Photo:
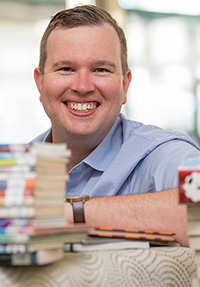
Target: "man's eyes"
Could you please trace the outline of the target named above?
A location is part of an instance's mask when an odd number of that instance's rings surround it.
[[[105,68],[96,68],[92,71],[95,73],[109,73],[109,70]],[[74,72],[75,70],[73,68],[69,67],[62,67],[58,69],[58,71],[69,72]]]
[[[73,71],[72,68],[68,67],[63,67],[59,69],[59,71],[72,72]]]
[[[104,68],[97,68],[95,71],[99,73],[102,73],[109,72],[108,69]]]

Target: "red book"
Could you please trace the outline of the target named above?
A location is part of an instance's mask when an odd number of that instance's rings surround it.
[[[179,182],[179,202],[182,203],[190,205],[199,204],[200,204],[200,169],[197,170],[193,169],[180,169],[178,170]]]

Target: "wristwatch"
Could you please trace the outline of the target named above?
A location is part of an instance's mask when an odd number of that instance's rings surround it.
[[[89,196],[87,195],[83,195],[81,196],[74,196],[66,197],[66,202],[68,202],[72,204],[73,212],[74,223],[85,223],[84,207],[84,203],[88,200],[89,200]]]

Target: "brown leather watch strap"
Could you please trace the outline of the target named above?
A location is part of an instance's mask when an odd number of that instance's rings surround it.
[[[73,213],[74,223],[85,223],[84,206],[85,201],[89,200],[89,195],[83,195],[81,196],[70,196],[65,198],[66,202],[68,202],[72,204]]]
[[[80,201],[73,201],[72,203],[73,213],[74,223],[85,223],[84,207],[84,203],[81,199]]]

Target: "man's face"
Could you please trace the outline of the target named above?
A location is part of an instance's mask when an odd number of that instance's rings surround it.
[[[57,28],[51,32],[47,44],[47,57],[43,76],[38,69],[35,69],[35,78],[40,94],[40,99],[48,116],[51,119],[54,142],[62,141],[68,137],[87,136],[102,140],[104,136],[108,133],[115,121],[120,111],[122,104],[126,103],[126,95],[129,84],[131,80],[131,73],[129,70],[125,76],[122,75],[121,56],[120,42],[116,32],[110,25],[106,24],[100,26],[82,26],[68,29],[64,28]]]

